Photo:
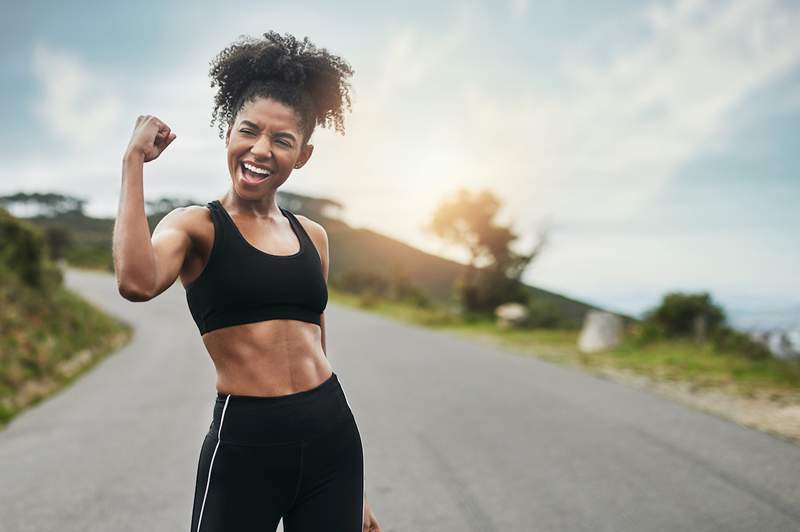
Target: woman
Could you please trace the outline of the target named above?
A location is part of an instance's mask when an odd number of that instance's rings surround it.
[[[343,104],[350,105],[348,77],[354,73],[345,61],[304,40],[268,31],[261,40],[245,37],[221,51],[211,64],[212,87],[218,85],[212,122],[219,120],[220,138],[224,134],[231,187],[221,199],[201,205],[175,209],[161,220],[150,237],[143,206],[142,165],[158,157],[177,136],[156,116],[140,116],[124,157],[121,200],[114,232],[114,262],[120,294],[132,301],[146,301],[159,295],[181,277],[188,305],[217,371],[217,396],[211,424],[200,451],[191,532],[274,530],[282,516],[286,532],[346,532],[381,531],[363,492],[363,446],[350,406],[325,354],[324,310],[327,304],[328,238],[322,225],[277,206],[276,192],[294,170],[306,164],[314,150],[309,141],[316,125],[332,124],[343,134]]]

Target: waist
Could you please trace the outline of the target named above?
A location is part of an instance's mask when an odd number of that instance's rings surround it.
[[[348,420],[352,414],[336,374],[332,372],[328,379],[314,388],[286,395],[276,396],[263,396],[234,395],[217,392],[209,434],[224,443],[263,446],[312,440],[325,434]]]

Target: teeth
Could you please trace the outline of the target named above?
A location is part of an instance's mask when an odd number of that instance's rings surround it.
[[[248,170],[254,173],[265,175],[269,175],[270,174],[269,170],[261,169],[253,166],[243,162],[243,166]]]

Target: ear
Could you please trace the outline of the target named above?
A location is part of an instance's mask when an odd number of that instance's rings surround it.
[[[311,144],[307,144],[301,148],[301,152],[295,164],[294,168],[300,168],[305,165],[310,158],[313,152],[314,146]]]

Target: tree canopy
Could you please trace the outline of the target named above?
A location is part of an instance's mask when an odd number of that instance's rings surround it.
[[[483,311],[493,310],[496,305],[509,301],[527,302],[527,292],[521,289],[521,277],[529,265],[542,250],[546,241],[545,233],[541,233],[533,249],[526,253],[518,253],[510,246],[518,237],[509,227],[496,223],[495,218],[501,206],[500,200],[489,189],[473,192],[461,187],[453,195],[442,200],[435,211],[432,220],[427,228],[440,238],[464,249],[469,253],[470,259],[459,285],[463,304],[470,310]]]

